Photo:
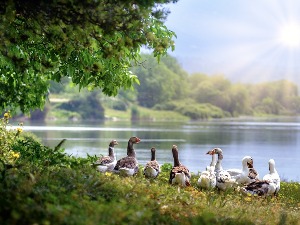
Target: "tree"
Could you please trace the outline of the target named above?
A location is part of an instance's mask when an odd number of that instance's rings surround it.
[[[143,63],[143,67],[137,67],[134,71],[139,77],[141,81],[140,85],[136,87],[137,93],[137,98],[139,105],[146,107],[151,108],[157,104],[162,104],[175,99],[181,99],[186,97],[187,89],[187,73],[182,70],[178,64],[175,58],[168,56],[163,58],[159,64],[156,61],[153,56],[144,54],[142,55]]]
[[[70,77],[73,83],[78,84],[80,88],[101,88],[104,94],[111,96],[116,96],[120,88],[132,88],[135,83],[139,83],[138,77],[129,72],[133,62],[139,64],[139,55],[141,47],[149,48],[158,59],[167,53],[168,48],[174,49],[174,43],[172,39],[176,35],[163,24],[169,12],[163,8],[164,4],[177,2],[179,0],[104,0],[100,1],[88,0],[2,0],[0,7],[0,110],[19,107],[24,112],[28,112],[33,108],[42,108],[48,93],[49,81],[53,80],[59,82],[65,77]]]
[[[73,99],[68,102],[63,103],[57,108],[73,112],[78,112],[81,116],[81,118],[87,120],[104,119],[104,109],[97,95],[97,92],[89,92],[87,96],[82,97],[78,97],[75,99]]]

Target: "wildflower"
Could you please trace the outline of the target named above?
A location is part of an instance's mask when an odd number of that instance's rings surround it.
[[[252,201],[252,198],[248,196],[244,198],[245,201],[250,202]]]
[[[13,152],[13,157],[17,159],[21,156],[19,155],[21,154]]]
[[[18,127],[17,129],[17,133],[20,133],[24,130],[22,128]]]
[[[111,176],[112,174],[108,172],[105,172],[106,177],[107,176]]]
[[[4,113],[4,117],[5,119],[9,119],[11,117],[9,112],[5,112],[7,113]]]

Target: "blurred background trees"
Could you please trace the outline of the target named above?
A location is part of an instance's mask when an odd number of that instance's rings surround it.
[[[73,84],[71,80],[65,80],[59,84],[54,82],[49,89],[53,91],[50,94],[52,100],[57,97],[63,101],[68,100],[67,102],[58,102],[51,104],[56,107],[51,110],[63,110],[65,116],[69,113],[69,118],[90,119],[103,119],[105,116],[104,109],[111,109],[123,112],[131,112],[134,119],[139,119],[139,107],[155,110],[162,110],[173,111],[193,119],[205,119],[214,118],[235,117],[243,115],[252,116],[271,115],[296,115],[300,113],[300,100],[297,85],[286,80],[271,81],[263,83],[251,84],[234,83],[227,79],[222,75],[215,75],[209,76],[201,73],[187,74],[181,67],[176,59],[171,56],[164,56],[158,64],[156,60],[151,54],[142,54],[142,62],[141,66],[136,66],[132,68],[133,73],[137,74],[141,82],[140,85],[136,85],[134,90],[127,90],[121,89],[116,97],[107,97],[101,91],[97,90],[90,92],[86,90],[82,91],[78,95],[78,88]],[[97,108],[98,114],[91,112]]]

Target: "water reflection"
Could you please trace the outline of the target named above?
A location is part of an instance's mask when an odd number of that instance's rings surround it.
[[[300,127],[299,118],[289,119],[282,121],[278,120],[274,121],[265,121],[261,120],[255,121],[230,121],[226,120],[203,122],[189,122],[185,123],[175,122],[141,122],[111,121],[63,124],[54,123],[40,124],[31,124],[24,126],[24,130],[29,131],[37,135],[45,145],[52,147],[59,143],[61,139],[66,138],[67,142],[64,145],[67,153],[77,156],[84,157],[88,154],[93,155],[107,154],[108,143],[113,139],[117,139],[119,145],[115,147],[116,154],[118,158],[125,156],[128,139],[132,136],[137,136],[142,139],[141,143],[135,146],[138,159],[141,164],[145,164],[150,158],[150,147],[156,147],[157,151],[157,159],[162,163],[168,162],[173,163],[171,149],[173,144],[178,145],[180,161],[194,172],[203,171],[212,158],[205,154],[209,150],[214,147],[221,147],[224,153],[223,168],[241,168],[241,159],[246,155],[251,155],[254,159],[254,165],[262,177],[268,170],[268,162],[271,157],[276,161],[276,166],[282,178],[289,180],[300,180],[299,169],[296,161],[300,159]]]

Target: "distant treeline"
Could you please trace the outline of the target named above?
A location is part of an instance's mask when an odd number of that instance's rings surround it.
[[[106,97],[101,93],[101,90],[91,92],[83,91],[79,96],[77,88],[71,87],[70,81],[66,78],[64,82],[59,84],[52,82],[50,93],[61,96],[62,98],[69,97],[71,101],[58,104],[56,108],[60,109],[80,113],[85,119],[100,118],[104,116],[102,104],[117,110],[125,111],[133,105],[137,105],[152,109],[161,110],[170,110],[178,112],[193,119],[221,118],[226,117],[236,117],[242,115],[256,116],[269,114],[276,115],[295,115],[300,114],[300,98],[298,95],[298,88],[296,84],[286,80],[281,80],[254,84],[234,83],[227,79],[222,75],[209,76],[201,73],[189,74],[183,70],[176,59],[170,56],[162,58],[159,63],[150,55],[142,54],[141,64],[132,67],[132,72],[137,75],[140,81],[140,85],[136,85],[135,90],[121,90],[117,96],[112,98]]]

